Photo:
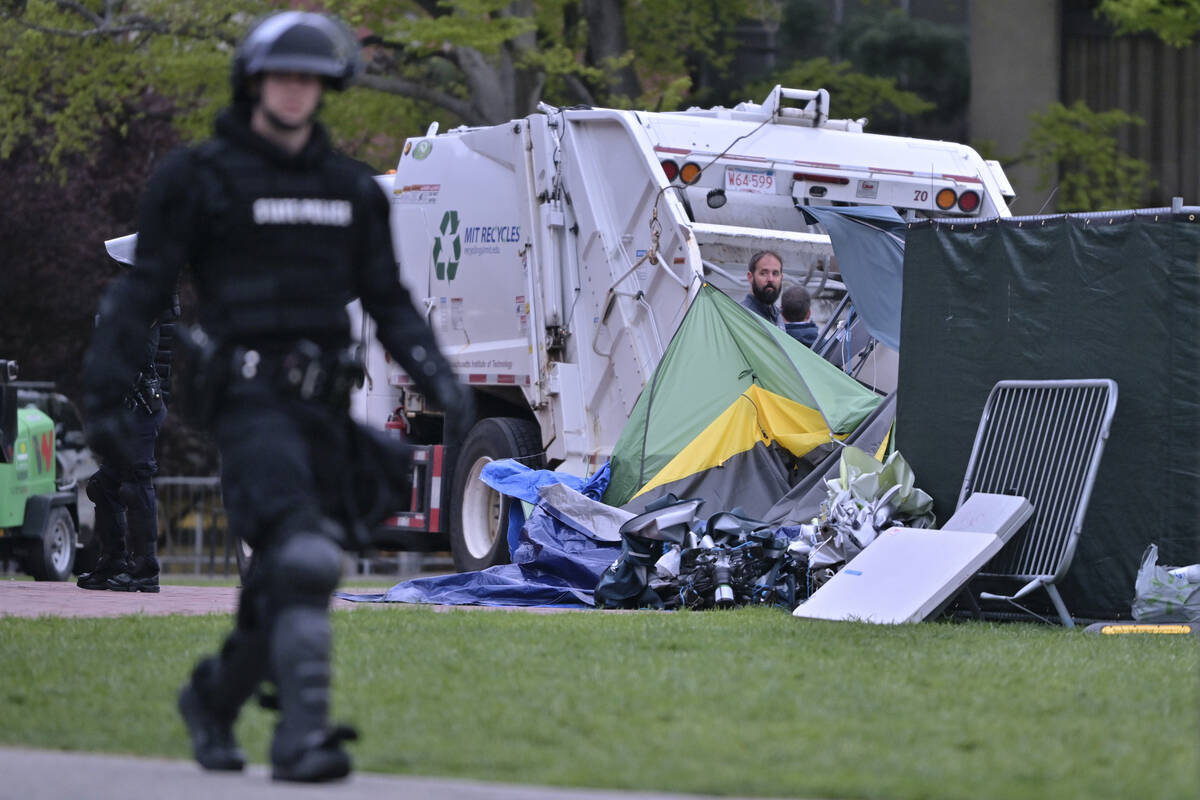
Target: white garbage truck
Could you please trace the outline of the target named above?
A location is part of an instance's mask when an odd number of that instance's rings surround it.
[[[425,314],[451,364],[476,395],[477,421],[450,465],[441,443],[441,416],[376,345],[366,348],[366,383],[353,399],[354,414],[364,423],[397,431],[419,446],[411,502],[376,535],[381,547],[450,551],[459,570],[482,568],[506,560],[506,500],[478,479],[485,464],[505,457],[586,476],[605,462],[639,394],[702,283],[708,281],[739,299],[747,292],[746,266],[752,253],[767,248],[782,254],[787,282],[807,284],[821,301],[843,291],[828,237],[798,210],[805,205],[888,205],[906,216],[1005,217],[1012,192],[1000,166],[961,144],[865,133],[863,120],[830,119],[827,91],[775,88],[762,103],[672,112],[550,107],[501,125],[427,132],[406,142],[395,172],[378,179],[389,197],[400,276]],[[354,315],[362,342],[374,343],[370,319]]]

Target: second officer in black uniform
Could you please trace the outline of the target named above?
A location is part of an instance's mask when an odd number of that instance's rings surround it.
[[[256,549],[241,595],[235,627],[218,655],[200,661],[178,701],[198,762],[208,769],[241,769],[245,760],[233,737],[233,725],[240,709],[265,680],[275,683],[279,715],[270,755],[276,780],[319,781],[344,777],[352,766],[342,744],[354,732],[329,723],[330,651],[329,599],[339,580],[343,546],[355,546],[370,495],[354,467],[372,454],[395,471],[396,459],[380,459],[381,444],[351,422],[347,410],[351,374],[341,356],[351,341],[345,303],[357,295],[377,324],[378,338],[423,391],[446,410],[447,440],[458,438],[472,419],[471,395],[452,372],[396,275],[387,201],[368,167],[332,151],[325,130],[313,120],[323,89],[341,89],[358,68],[358,45],[343,26],[320,14],[292,11],[271,15],[251,29],[235,53],[233,69],[234,106],[219,117],[214,139],[170,157],[154,175],[144,199],[134,268],[104,297],[98,329],[85,366],[90,437],[100,452],[120,446],[124,380],[136,363],[138,334],[164,305],[183,266],[190,265],[209,356],[202,365],[212,428],[222,457],[222,486],[231,526]]]
[[[124,401],[129,437],[123,441],[121,451],[103,459],[98,470],[88,480],[86,492],[95,505],[94,535],[101,547],[95,569],[79,576],[77,586],[91,590],[138,591],[155,593],[159,591],[159,564],[156,554],[158,523],[156,492],[153,481],[158,469],[155,453],[157,438],[165,420],[170,390],[171,354],[175,325],[179,312],[176,294],[169,308],[156,319],[144,339],[146,349],[138,372],[128,389]]]

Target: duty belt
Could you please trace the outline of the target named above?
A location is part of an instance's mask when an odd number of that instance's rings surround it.
[[[130,409],[138,409],[151,416],[158,412],[163,406],[163,398],[161,388],[161,380],[152,367],[140,372],[129,392],[125,397],[125,406]]]
[[[364,374],[356,353],[352,348],[328,352],[309,340],[300,340],[289,350],[282,353],[264,353],[253,348],[235,347],[231,353],[231,377],[234,382],[241,381],[262,380],[301,400],[318,402],[342,408],[347,404],[351,388],[361,384]]]

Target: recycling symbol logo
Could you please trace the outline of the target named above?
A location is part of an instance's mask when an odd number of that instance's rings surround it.
[[[461,254],[461,240],[458,234],[459,220],[457,210],[448,210],[444,214],[439,227],[440,233],[435,239],[433,251],[436,279],[452,281],[456,274]]]

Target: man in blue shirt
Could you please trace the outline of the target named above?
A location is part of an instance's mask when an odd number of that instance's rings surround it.
[[[783,323],[779,309],[775,304],[780,294],[782,286],[782,261],[779,255],[773,251],[765,250],[756,253],[750,258],[747,275],[750,287],[750,291],[741,302],[742,306],[764,318],[773,325],[782,327]]]
[[[793,286],[784,291],[781,297],[781,312],[785,322],[784,327],[787,333],[808,347],[812,346],[818,335],[818,328],[811,320],[811,296],[803,286]]]

